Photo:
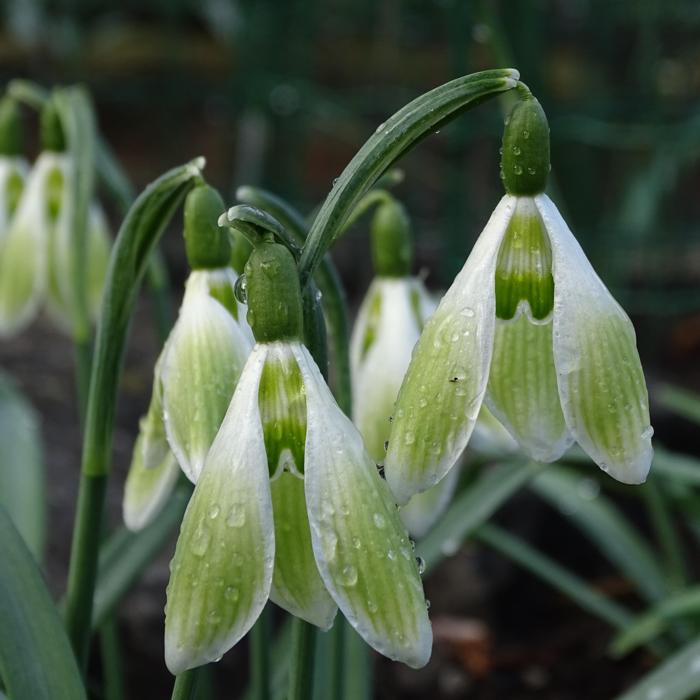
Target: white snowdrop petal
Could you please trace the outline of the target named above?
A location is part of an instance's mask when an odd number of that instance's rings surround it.
[[[267,351],[265,345],[257,345],[250,355],[223,422],[209,453],[184,517],[174,557],[171,564],[171,576],[168,588],[165,633],[165,657],[168,668],[174,674],[218,659],[244,636],[258,617],[268,598],[272,581],[275,546],[273,516],[267,462],[258,406],[259,383]]]
[[[500,201],[461,271],[426,325],[416,347],[397,400],[385,463],[386,478],[398,502],[403,505],[412,496],[438,482],[454,464],[467,444],[479,412],[487,384],[492,351],[495,322],[495,269],[498,250],[516,201],[514,197],[506,195]]]
[[[305,348],[299,347],[297,354],[306,388],[308,413],[305,461],[305,488],[312,543],[319,571],[328,590],[348,620],[367,643],[384,655],[413,667],[425,666],[430,656],[432,637],[421,580],[411,545],[388,488],[364,448],[361,437],[349,419],[340,411],[318,369]]]
[[[162,375],[164,417],[168,442],[186,476],[195,483],[209,449],[222,421],[250,347],[235,321],[223,305],[208,295],[207,271],[194,271],[190,276],[177,323],[171,334],[163,360]]]
[[[653,455],[646,385],[636,346],[634,329],[628,317],[599,278],[553,203],[546,195],[540,195],[535,199],[549,236],[552,250],[555,289],[553,339],[554,360],[563,413],[572,435],[597,464],[615,478],[626,483],[640,483],[645,481]]]

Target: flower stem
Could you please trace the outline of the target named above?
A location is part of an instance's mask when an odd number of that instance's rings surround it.
[[[309,700],[312,696],[315,654],[316,628],[303,620],[295,618],[293,623],[288,700]]]
[[[176,677],[171,697],[171,700],[195,700],[197,691],[197,687],[200,673],[200,668],[195,668],[184,672]]]
[[[347,625],[343,615],[337,615],[330,633],[330,647],[328,675],[329,679],[328,691],[333,698],[343,698],[345,679],[345,665]]]
[[[270,635],[270,609],[267,605],[251,630],[249,639],[250,645],[250,672],[251,700],[267,700],[271,699],[270,680],[270,650],[271,646]]]

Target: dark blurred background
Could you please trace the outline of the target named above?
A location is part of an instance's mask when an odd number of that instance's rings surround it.
[[[350,158],[380,122],[419,93],[459,75],[490,67],[515,67],[546,109],[553,133],[551,193],[602,278],[634,319],[650,389],[663,380],[700,389],[700,3],[695,0],[506,0],[497,1],[319,0],[72,0],[4,0],[0,33],[0,78],[27,77],[46,86],[83,81],[92,91],[102,132],[139,189],[170,167],[200,154],[207,158],[206,176],[233,205],[236,185],[257,183],[282,195],[307,212],[323,199]],[[505,578],[467,549],[428,581],[434,609],[486,619],[505,648],[505,675],[485,678],[453,648],[437,647],[437,661],[419,675],[383,662],[378,672],[382,698],[435,696],[489,698],[607,698],[645,669],[639,657],[611,669],[605,664],[602,630],[568,605],[562,613],[548,590],[525,576]],[[502,193],[497,167],[504,106],[494,100],[430,137],[401,162],[406,178],[396,191],[413,216],[418,267],[426,271],[431,289],[447,287]],[[80,442],[72,407],[71,343],[43,322],[1,348],[0,361],[42,413],[49,471],[50,526],[48,575],[57,594],[63,589]],[[161,661],[162,613],[168,552],[131,597],[121,622],[129,698],[167,697],[170,682]],[[115,438],[117,475],[112,488],[112,519],[119,522],[120,491],[139,417],[147,403],[153,362],[158,350],[146,307],[135,324]],[[371,277],[364,222],[356,227],[333,251],[353,306],[359,303]],[[657,438],[675,449],[698,454],[697,429],[652,404]],[[540,524],[540,545],[567,563],[591,573],[593,554],[582,544],[571,547],[565,527],[555,539]],[[238,697],[245,651],[228,654],[219,674],[220,697]],[[165,241],[166,257],[176,291],[186,272],[180,234],[175,226]],[[509,633],[514,640],[543,639],[544,652],[520,664],[522,649],[508,650]],[[601,671],[609,684],[596,687],[590,668]],[[519,527],[530,518],[527,503],[520,503]],[[116,230],[119,212],[106,201]]]

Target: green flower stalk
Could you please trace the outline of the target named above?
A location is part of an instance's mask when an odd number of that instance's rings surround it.
[[[360,635],[379,652],[415,667],[424,666],[430,655],[432,637],[417,563],[392,497],[363,444],[360,434],[338,407],[315,362],[301,340],[303,332],[302,299],[296,264],[291,253],[268,234],[258,240],[246,266],[248,318],[257,342],[245,366],[223,422],[208,455],[185,515],[171,568],[166,617],[165,652],[167,667],[175,674],[219,658],[245,635],[259,616],[268,598],[293,614],[323,629],[330,628],[338,606]]]
[[[196,483],[206,456],[223,419],[244,365],[252,346],[252,333],[245,319],[246,305],[236,300],[235,289],[238,277],[230,267],[231,249],[228,236],[218,228],[217,219],[225,207],[217,191],[206,185],[201,185],[188,194],[185,204],[185,239],[189,263],[192,267],[177,321],[156,364],[151,400],[147,414],[142,418],[124,494],[123,513],[125,524],[132,530],[141,529],[155,517],[167,500],[174,487],[179,467],[192,482]]]
[[[506,190],[463,268],[423,331],[398,397],[385,465],[386,478],[400,504],[436,483],[448,473],[468,443],[483,401],[531,458],[545,462],[556,461],[575,440],[603,470],[624,483],[642,483],[648,475],[652,454],[647,392],[631,322],[598,277],[553,203],[544,193],[549,166],[549,131],[543,109],[522,85],[522,96],[506,124],[503,142],[502,176]]]
[[[16,209],[0,239],[0,335],[9,336],[16,334],[32,321],[43,304],[56,324],[64,330],[70,330],[74,314],[74,298],[71,290],[70,263],[72,239],[70,201],[71,188],[75,187],[75,164],[66,152],[59,121],[53,104],[49,102],[42,116],[42,134],[44,149],[34,164],[22,190],[16,182],[13,186]],[[87,250],[89,265],[87,276],[88,308],[93,319],[97,318],[110,250],[110,237],[106,219],[97,202],[91,205],[88,215]]]

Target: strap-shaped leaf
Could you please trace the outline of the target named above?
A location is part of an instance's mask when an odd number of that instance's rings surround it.
[[[363,196],[389,167],[413,145],[464,111],[482,102],[488,98],[515,87],[520,73],[511,69],[499,69],[480,72],[461,77],[423,94],[398,111],[377,128],[335,182],[312,225],[299,265],[302,283],[308,281],[331,243],[351,212]]]
[[[0,507],[0,549],[3,561],[0,567],[0,674],[9,698],[39,700],[80,700],[86,697],[78,669],[60,618],[33,558],[5,511]]]

